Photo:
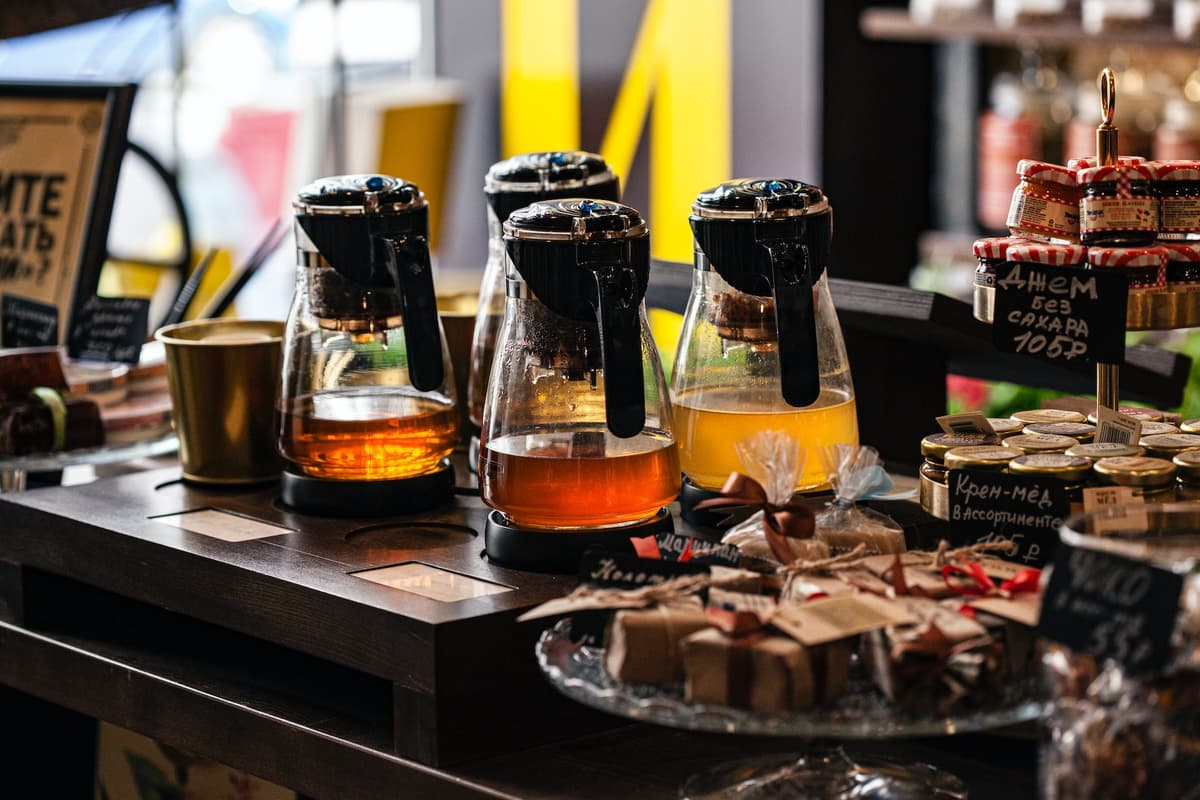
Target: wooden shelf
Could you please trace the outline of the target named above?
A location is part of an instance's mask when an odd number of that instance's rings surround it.
[[[967,17],[960,20],[922,24],[913,21],[907,10],[902,8],[867,8],[860,17],[860,30],[868,39],[915,42],[936,42],[950,40],[970,40],[985,44],[1012,46],[1028,43],[1046,45],[1112,44],[1162,46],[1185,48],[1195,48],[1195,44],[1177,40],[1168,24],[1156,23],[1141,30],[1127,30],[1117,33],[1100,35],[1085,33],[1078,22],[1050,23],[1036,26],[1010,29],[998,26],[990,16]]]

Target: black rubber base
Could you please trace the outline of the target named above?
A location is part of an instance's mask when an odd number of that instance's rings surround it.
[[[489,560],[501,566],[530,571],[564,574],[574,574],[578,572],[583,552],[592,547],[600,547],[617,552],[635,554],[629,538],[674,531],[674,521],[669,511],[664,508],[651,520],[625,526],[595,530],[532,530],[515,527],[498,511],[492,511],[488,516],[484,534],[486,550]]]
[[[454,494],[455,476],[453,468],[447,460],[441,469],[433,473],[404,479],[372,481],[344,481],[306,476],[286,469],[282,474],[280,488],[282,503],[299,512],[316,516],[361,517],[380,517],[401,515],[423,511],[451,503]]]
[[[720,492],[704,489],[691,482],[688,477],[684,475],[679,498],[682,519],[694,525],[713,528],[721,527],[722,523],[729,514],[727,510],[722,509],[708,510],[696,510],[695,506],[700,502],[720,496]]]

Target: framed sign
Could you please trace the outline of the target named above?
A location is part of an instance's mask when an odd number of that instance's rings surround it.
[[[2,346],[13,347],[65,344],[86,303],[94,297],[106,253],[107,238],[120,164],[126,148],[126,137],[135,85],[115,84],[0,83],[0,329]]]

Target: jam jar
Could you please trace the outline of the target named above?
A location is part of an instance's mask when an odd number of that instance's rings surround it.
[[[1142,422],[1160,422],[1164,421],[1164,414],[1156,410],[1138,406],[1121,406],[1116,410],[1122,415],[1134,418]],[[1094,413],[1088,415],[1087,419],[1088,423],[1097,424],[1097,419]]]
[[[1154,187],[1159,199],[1160,214],[1158,238],[1162,240],[1200,240],[1200,161],[1153,161],[1148,165],[1155,177]]]
[[[1077,171],[1098,166],[1097,160],[1096,156],[1084,156],[1068,160],[1067,165],[1068,169]],[[1117,164],[1122,166],[1137,165],[1145,163],[1146,159],[1142,156],[1130,155],[1122,155],[1117,157]]]
[[[973,307],[974,317],[985,322],[991,322],[994,307],[995,287],[999,271],[1007,260],[1006,253],[1011,244],[1028,244],[1032,240],[1019,236],[1008,237],[989,237],[977,239],[973,245],[973,251],[978,263],[974,278]]]
[[[1140,435],[1145,436],[1168,434],[1177,434],[1182,432],[1180,428],[1169,423],[1163,422],[1141,422]]]
[[[1007,252],[1009,262],[1044,265],[1073,266],[1080,266],[1085,263],[1087,249],[1081,245],[1064,243],[1032,243],[1034,244],[1010,245]]]
[[[1200,434],[1200,418],[1184,420],[1180,427],[1181,432],[1196,434]]]
[[[1005,437],[1021,433],[1024,427],[1024,422],[1010,418],[989,418],[987,420],[994,433],[1004,438]]]
[[[1151,170],[1144,164],[1093,167],[1078,171],[1078,182],[1084,193],[1080,205],[1080,241],[1086,246],[1132,246],[1152,244],[1158,233],[1158,201],[1154,194]]]
[[[1165,291],[1167,284],[1167,267],[1168,253],[1163,247],[1090,247],[1087,254],[1088,263],[1094,267],[1118,271],[1127,278],[1129,293],[1152,293]]]
[[[1159,246],[1166,250],[1168,258],[1166,279],[1168,289],[1173,292],[1189,293],[1200,292],[1200,242],[1159,241]]]
[[[1088,476],[1092,463],[1089,459],[1078,456],[1070,456],[1063,453],[1039,453],[1022,455],[1012,461],[1009,466],[1009,471],[1015,474],[1054,478],[1062,481],[1067,491],[1073,510],[1082,503],[1082,488]]]
[[[1057,240],[1078,242],[1080,235],[1080,205],[1081,191],[1077,182],[1076,172],[1063,166],[1028,159],[1018,162],[1017,173],[1022,180],[1014,191],[1006,224],[1012,234],[1039,240]]]
[[[1097,460],[1092,468],[1100,483],[1131,487],[1138,489],[1145,502],[1166,502],[1174,499],[1175,478],[1176,468],[1172,461],[1155,457],[1114,457]]]

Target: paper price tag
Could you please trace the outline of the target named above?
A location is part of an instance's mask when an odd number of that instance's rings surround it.
[[[1134,417],[1123,415],[1115,410],[1100,405],[1097,410],[1097,429],[1093,442],[1100,443],[1115,443],[1136,445],[1141,438],[1141,421]]]
[[[895,625],[914,624],[919,620],[911,611],[899,604],[868,594],[852,594],[816,600],[799,604],[790,604],[778,607],[770,623],[806,646],[815,646],[873,630]]]

